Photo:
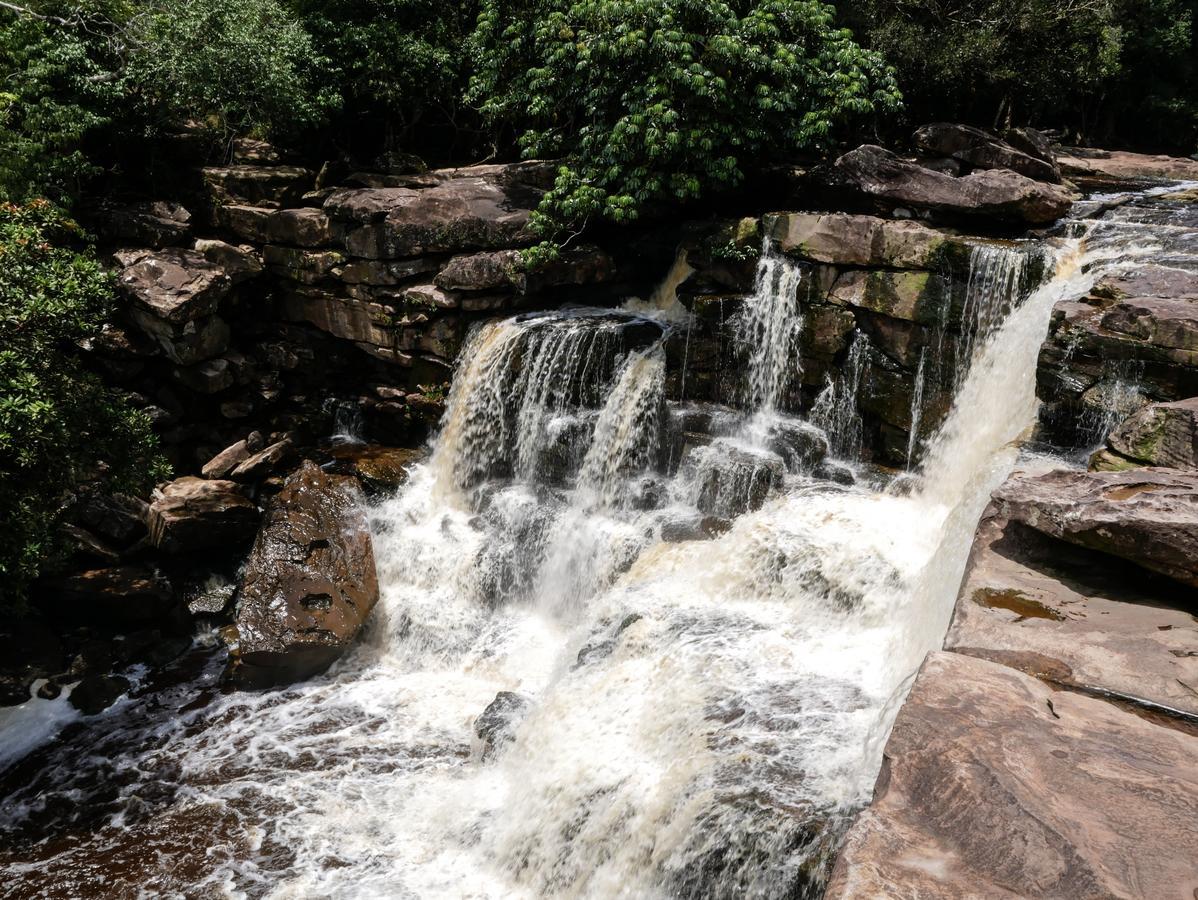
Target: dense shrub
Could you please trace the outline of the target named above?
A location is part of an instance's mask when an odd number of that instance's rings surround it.
[[[113,299],[111,280],[91,254],[70,246],[80,240],[79,228],[45,200],[22,204],[0,203],[0,608],[19,604],[29,582],[61,551],[55,535],[61,516],[82,484],[127,490],[143,487],[164,473],[146,415],[136,411],[79,364],[76,345],[96,333],[110,313]]]
[[[738,184],[749,167],[832,147],[845,124],[897,106],[899,98],[892,76],[878,55],[860,49],[848,32],[835,26],[833,8],[816,0],[700,0],[689,2],[645,0],[484,0],[474,40],[477,68],[469,93],[492,125],[516,127],[523,155],[562,158],[565,163],[538,213],[537,224],[546,236],[559,236],[602,217],[619,223],[635,219],[649,202],[691,200],[712,189]]]
[[[981,125],[1036,124],[1059,127],[1081,140],[1111,140],[1152,148],[1192,153],[1198,127],[1198,56],[1195,52],[1193,25],[1198,0],[903,0],[863,0],[841,5],[842,18],[868,46],[884,55],[896,68],[908,106],[908,121],[962,120]]]

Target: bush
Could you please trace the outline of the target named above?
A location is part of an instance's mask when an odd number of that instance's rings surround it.
[[[62,552],[56,530],[77,489],[86,484],[126,491],[143,487],[165,474],[147,416],[130,408],[122,398],[81,366],[77,353],[78,343],[96,333],[110,312],[114,297],[110,278],[91,255],[74,248],[81,236],[78,227],[45,200],[20,205],[0,203],[0,608],[19,605],[30,581]]]
[[[293,134],[319,123],[339,99],[336,92],[323,84],[322,70],[326,62],[300,24],[277,0],[163,0],[132,20],[125,33],[132,49],[124,77],[125,90],[145,103],[149,121],[175,124],[189,120],[203,121],[228,136],[258,130],[268,134]]]
[[[847,31],[834,26],[834,8],[814,0],[669,0],[484,0],[473,40],[477,65],[469,95],[494,127],[514,127],[525,157],[560,157],[565,161],[534,222],[545,236],[558,238],[600,217],[623,223],[634,219],[653,201],[692,201],[712,189],[733,186],[743,179],[746,169],[834,146],[842,126],[874,113],[894,111],[900,99],[891,74],[878,55],[862,50]]]

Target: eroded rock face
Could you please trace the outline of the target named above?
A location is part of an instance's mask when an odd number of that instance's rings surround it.
[[[364,511],[364,498],[354,479],[328,475],[312,462],[306,462],[288,478],[282,491],[271,501],[248,562],[240,590],[235,625],[229,637],[231,662],[228,676],[241,687],[258,688],[291,683],[321,673],[349,648],[378,599],[378,583],[370,534]]]
[[[952,653],[934,652],[926,660],[890,735],[872,806],[861,815],[849,833],[825,896],[831,900],[1003,898],[1188,897],[1198,889],[1198,817],[1198,737],[1144,720],[1103,701],[1055,689],[1005,666]]]
[[[1191,469],[1198,469],[1198,397],[1176,402],[1149,404],[1119,426],[1108,439],[1109,448],[1124,457],[1157,466]]]
[[[914,135],[915,144],[920,150],[935,155],[950,157],[977,169],[1006,169],[1039,181],[1059,183],[1061,179],[1059,170],[1050,162],[1021,150],[985,131],[970,126],[950,123],[933,123],[920,128]]]
[[[1146,468],[1122,472],[1091,472],[1057,471],[1042,475],[1013,477],[994,493],[994,502],[1000,515],[1067,542],[1117,556],[1198,588],[1198,474],[1159,468]]]
[[[888,208],[906,207],[959,217],[984,217],[994,221],[1020,225],[1045,225],[1057,220],[1068,212],[1072,203],[1070,196],[1060,187],[1039,182],[1010,171],[997,169],[978,172],[959,178],[933,171],[902,159],[881,147],[865,145],[840,157],[833,166],[832,177],[836,184]]]
[[[217,550],[235,550],[246,545],[252,540],[259,518],[257,506],[244,495],[238,485],[229,481],[185,476],[163,486],[155,491],[146,517],[151,541],[159,550],[169,554],[181,554]]]

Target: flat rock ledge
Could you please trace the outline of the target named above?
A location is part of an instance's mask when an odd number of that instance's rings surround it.
[[[826,892],[826,898],[961,900],[965,898],[1193,898],[1198,892],[1198,737],[1139,718],[1104,701],[1056,688],[1002,665],[949,652],[934,652],[926,660],[892,731],[873,803],[851,829]]]
[[[230,650],[229,681],[242,688],[263,688],[293,683],[322,673],[351,646],[379,597],[376,568],[363,494],[353,478],[329,475],[309,460],[294,472],[269,507],[252,550],[239,591],[235,622],[224,634]]]

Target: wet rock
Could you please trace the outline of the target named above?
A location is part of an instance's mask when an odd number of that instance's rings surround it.
[[[1125,472],[1087,472],[1059,471],[1037,476],[1017,476],[1010,479],[994,493],[998,514],[1065,541],[1119,557],[1193,586],[1198,586],[1198,474],[1158,468],[1146,468]]]
[[[873,216],[838,213],[777,213],[768,215],[763,220],[766,231],[785,253],[817,262],[841,265],[908,269],[935,268],[954,246],[966,246],[950,234],[910,220],[891,220]]]
[[[782,482],[785,466],[781,457],[773,452],[763,452],[718,438],[710,444],[693,448],[682,463],[690,484],[690,493],[695,506],[700,512],[724,518],[733,518],[746,512],[760,508],[771,491]]]
[[[163,552],[174,555],[216,550],[238,550],[249,544],[258,526],[258,509],[241,491],[240,487],[232,481],[215,480],[186,476],[155,489],[149,509],[147,523],[152,544]]]
[[[843,189],[872,200],[883,208],[907,207],[955,217],[979,218],[1016,225],[1045,225],[1065,216],[1073,201],[1062,188],[1036,181],[1008,170],[987,170],[956,178],[929,170],[904,160],[881,147],[865,145],[840,157],[832,167],[832,181]]]
[[[895,897],[949,900],[965,897],[1184,897],[1198,889],[1198,878],[1191,861],[1198,856],[1198,821],[1191,813],[1198,803],[1198,737],[1153,723],[1102,701],[1054,688],[1005,666],[952,653],[934,652],[928,656],[892,729],[872,806],[861,815],[848,835],[825,894],[828,899]]]
[[[614,650],[619,639],[627,629],[644,618],[640,613],[630,613],[621,620],[614,630],[600,639],[589,642],[579,651],[576,659],[575,668],[581,667],[609,657]]]
[[[513,692],[503,691],[497,694],[495,698],[475,721],[474,731],[481,744],[481,757],[486,760],[500,748],[514,739],[514,731],[531,708],[532,702],[529,698]]]
[[[993,660],[1057,683],[1198,714],[1198,624],[1190,613],[1192,589],[1160,576],[1152,576],[1118,558],[1051,539],[1020,523],[1008,521],[991,509],[980,523],[945,644],[945,649]]]
[[[10,616],[0,623],[0,707],[21,704],[30,699],[33,682],[65,670],[67,659],[58,633],[44,622],[31,616],[16,618]]]
[[[914,135],[914,143],[922,151],[932,155],[951,157],[975,169],[1006,169],[1035,180],[1053,183],[1061,182],[1060,172],[1052,163],[1039,156],[1029,154],[983,130],[965,125],[946,123],[933,123],[920,128]],[[1031,134],[1024,133],[1028,144],[1032,142]]]
[[[190,236],[191,226],[191,213],[179,204],[168,201],[142,201],[128,204],[110,204],[101,208],[98,215],[100,232],[110,242],[141,246],[157,249],[186,242]]]
[[[766,444],[769,449],[783,460],[788,470],[794,472],[809,472],[826,457],[829,451],[829,442],[824,432],[817,427],[801,420],[780,419],[770,424]]]
[[[214,205],[243,205],[273,207],[295,205],[300,202],[304,194],[312,189],[315,177],[314,173],[304,168],[292,166],[263,166],[236,165],[225,167],[209,167],[201,171],[206,190]]]
[[[229,639],[231,662],[228,676],[239,686],[257,688],[290,683],[321,673],[349,648],[379,597],[373,550],[361,490],[352,479],[329,475],[309,461],[289,476],[281,492],[271,502],[246,567],[238,594],[238,609]]]
[[[83,714],[89,716],[98,714],[113,704],[130,689],[131,685],[128,679],[118,675],[97,675],[88,675],[73,688],[68,701]]]
[[[393,491],[407,482],[411,467],[427,458],[427,450],[420,448],[412,448],[377,446],[364,446],[344,454],[337,454],[348,473],[356,476],[366,490],[374,492]]]
[[[1148,404],[1118,427],[1107,440],[1111,449],[1126,458],[1157,466],[1191,469],[1198,469],[1198,397],[1172,403]]]

